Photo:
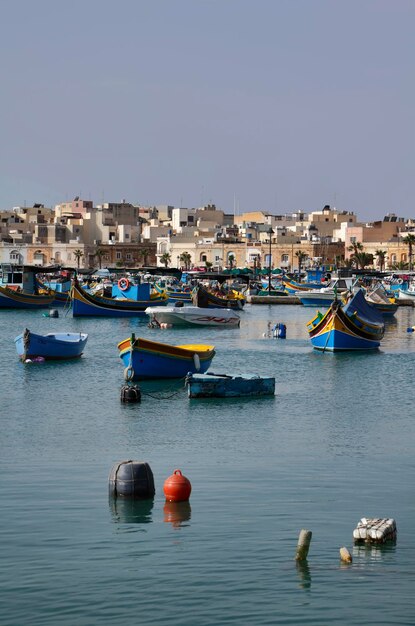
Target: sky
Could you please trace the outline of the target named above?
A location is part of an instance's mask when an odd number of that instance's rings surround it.
[[[50,207],[78,196],[96,203],[125,201],[147,205],[167,204],[191,208],[211,203],[229,213],[262,210],[275,214],[319,210],[326,204],[356,213],[362,221],[380,219],[388,213],[415,218],[414,175],[415,167],[415,73],[414,0],[79,0],[0,0],[0,210],[42,203]]]

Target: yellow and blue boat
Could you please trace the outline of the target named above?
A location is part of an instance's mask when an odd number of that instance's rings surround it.
[[[215,347],[211,345],[199,344],[170,345],[145,339],[132,335],[118,344],[119,355],[125,366],[124,377],[127,381],[136,380],[162,378],[183,378],[189,373],[205,373],[210,366],[215,353]]]
[[[360,289],[345,303],[336,298],[329,308],[323,315],[319,310],[315,317],[307,323],[307,327],[313,347],[318,350],[335,352],[340,351],[377,349],[384,334],[385,326],[382,314],[377,311],[368,304],[365,298],[363,290]]]

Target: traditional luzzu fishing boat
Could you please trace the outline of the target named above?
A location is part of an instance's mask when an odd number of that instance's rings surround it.
[[[203,344],[187,344],[174,346],[137,337],[133,334],[118,344],[119,355],[125,366],[124,377],[127,381],[160,378],[183,378],[189,373],[205,373],[210,366],[215,353],[215,346]]]
[[[308,323],[307,327],[312,344],[315,349],[325,351],[368,350],[378,348],[384,334],[385,326],[382,314],[377,311],[367,303],[363,290],[359,289],[346,303],[336,298],[329,308],[324,314],[318,311],[316,316]]]
[[[375,287],[367,292],[365,297],[368,303],[378,311],[385,317],[392,317],[396,313],[398,306],[394,298],[390,298],[388,297],[384,288],[381,284],[380,284]]]
[[[211,308],[203,308],[195,306],[183,306],[183,303],[177,302],[174,306],[158,307],[149,307],[144,311],[150,318],[151,325],[160,326],[163,324],[170,324],[174,326],[207,326],[224,327],[228,328],[232,327],[236,327],[240,325],[240,317],[236,310],[220,308],[215,309]]]
[[[82,289],[75,278],[71,292],[73,317],[88,316],[124,317],[145,316],[145,309],[150,306],[165,306],[168,301],[167,295],[154,292],[152,293],[149,283],[145,283],[130,286],[129,279],[119,279],[115,292],[115,297],[111,298],[91,294]],[[125,295],[117,295],[117,290],[122,292]],[[128,295],[135,296],[134,298],[128,297]]]
[[[55,296],[54,293],[48,294],[37,294],[20,291],[7,287],[0,286],[0,308],[27,309],[32,309],[47,308],[53,305]]]
[[[168,301],[172,303],[179,302],[192,302],[192,289],[188,288],[177,288],[170,286],[162,287],[155,282],[154,287],[159,293],[168,295]]]
[[[245,298],[237,292],[233,291],[227,294],[216,294],[200,285],[195,288],[193,295],[193,305],[203,308],[225,308],[241,310],[245,303]]]
[[[88,337],[86,333],[51,333],[44,335],[35,334],[26,328],[24,332],[15,338],[16,351],[20,358],[24,359],[29,359],[41,357],[44,359],[70,359],[80,357],[85,347]]]

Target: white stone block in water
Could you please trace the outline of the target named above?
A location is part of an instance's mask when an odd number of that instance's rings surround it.
[[[389,541],[396,541],[397,534],[396,521],[392,518],[361,518],[353,532],[353,537],[356,542],[366,541],[372,543],[385,543]]]

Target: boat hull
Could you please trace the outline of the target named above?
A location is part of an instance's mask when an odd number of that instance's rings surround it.
[[[132,337],[118,343],[119,355],[125,367],[125,379],[130,380],[137,380],[161,378],[183,378],[189,373],[205,373],[210,366],[215,353],[214,346],[199,344],[189,344],[178,346],[174,346],[139,338]]]
[[[183,307],[158,307],[156,308],[150,307],[145,310],[146,313],[155,324],[171,324],[174,326],[196,326],[237,327],[240,325],[240,318],[238,314],[230,309],[208,309],[190,306]]]
[[[17,353],[20,358],[29,358],[42,357],[46,359],[70,359],[80,357],[85,347],[88,337],[86,333],[59,333],[43,335],[39,335],[26,330],[26,331],[14,339]]]
[[[32,294],[20,291],[16,291],[0,286],[0,308],[29,309],[38,309],[50,307],[53,303],[55,295],[44,295]]]
[[[361,291],[350,300],[349,305],[342,305],[339,301],[335,301],[324,315],[319,312],[307,325],[312,346],[318,350],[334,352],[338,351],[369,350],[377,349],[383,336],[385,325],[380,319],[381,315],[367,304]]]
[[[219,375],[206,375],[194,374],[186,379],[189,398],[202,398],[217,397],[222,398],[271,396],[275,395],[275,378],[262,378],[257,376],[247,377]]]
[[[165,306],[167,303],[167,296],[163,295],[158,295],[148,300],[115,300],[110,298],[95,296],[85,291],[75,283],[71,291],[73,315],[74,317],[89,316],[122,317],[144,317],[146,308],[150,306]]]

